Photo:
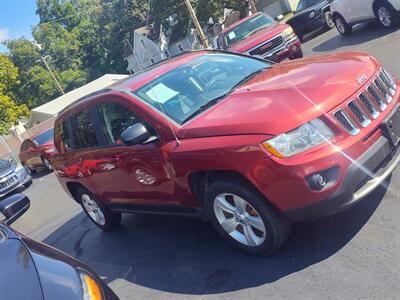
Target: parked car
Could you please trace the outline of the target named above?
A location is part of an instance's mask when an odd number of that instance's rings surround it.
[[[31,138],[26,139],[21,145],[19,155],[22,164],[30,174],[31,174],[39,169],[46,169],[49,171],[53,170],[51,163],[52,158],[54,154],[54,144],[53,140],[54,132],[54,128],[50,128],[36,135]]]
[[[336,213],[358,202],[384,181],[399,163],[400,115],[398,111],[400,91],[394,77],[384,70],[376,59],[366,54],[354,52],[327,55],[276,64],[245,55],[215,51],[199,51],[181,55],[140,73],[96,94],[77,101],[60,113],[55,122],[55,145],[58,151],[52,160],[57,176],[64,189],[78,202],[89,217],[100,229],[109,230],[116,226],[125,212],[160,213],[198,216],[211,221],[221,235],[240,249],[255,254],[269,254],[279,249],[288,237],[291,222],[315,219]]]
[[[276,22],[269,16],[264,13],[258,13],[247,17],[231,25],[221,32],[216,39],[216,48],[241,53],[247,54],[278,62],[288,59],[294,59],[303,57],[300,41],[290,26],[285,24],[280,24]]]
[[[351,34],[353,26],[357,24],[370,21],[375,19],[385,28],[391,28],[400,24],[400,0],[350,0],[352,1],[344,0],[334,0],[331,4],[331,9],[334,22],[338,32],[342,35],[347,35]]]
[[[11,159],[9,160],[0,159],[0,199],[3,197],[16,191],[22,187],[26,187],[32,183],[32,179],[24,167]]]
[[[0,291],[1,299],[15,299],[44,300],[49,299],[72,300],[118,300],[117,296],[110,289],[98,276],[85,265],[68,255],[52,247],[33,240],[26,236],[11,229],[10,225],[30,208],[30,200],[25,196],[18,193],[0,201],[0,263],[1,267],[0,278]]]
[[[333,0],[300,0],[297,7],[296,11],[294,12],[294,16],[290,18],[287,22],[294,30],[299,39],[302,40],[304,35],[321,29],[331,29],[336,26],[333,21],[332,16],[330,9],[330,4]]]

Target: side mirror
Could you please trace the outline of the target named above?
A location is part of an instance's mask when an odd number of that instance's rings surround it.
[[[123,142],[127,145],[133,145],[145,143],[150,142],[156,139],[155,137],[151,137],[150,133],[144,125],[145,124],[139,123],[137,123],[127,128],[122,132],[120,137]]]
[[[11,224],[27,211],[30,206],[30,201],[28,197],[24,195],[20,194],[15,194],[0,201],[0,218],[4,216],[4,218],[0,219],[4,224],[9,225]]]

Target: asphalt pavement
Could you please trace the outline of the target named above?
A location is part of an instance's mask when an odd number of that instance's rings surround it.
[[[340,299],[400,299],[400,169],[397,169],[388,182],[388,187],[378,189],[357,205],[340,214],[313,222],[298,223],[293,225],[291,237],[281,251],[272,256],[263,258],[245,255],[234,250],[220,238],[210,225],[199,220],[164,216],[124,215],[121,227],[116,231],[104,233],[97,229],[85,216],[78,205],[68,197],[59,184],[54,174],[42,173],[35,175],[34,182],[24,193],[29,196],[32,202],[30,210],[13,225],[15,229],[64,251],[86,263],[102,276],[121,299]],[[374,55],[391,71],[400,77],[400,29],[386,31],[373,24],[357,27],[349,38],[339,36],[335,29],[317,36],[306,37],[303,49],[306,56],[342,51],[364,51]]]

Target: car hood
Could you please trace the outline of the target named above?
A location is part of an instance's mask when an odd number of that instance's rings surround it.
[[[362,87],[356,82],[360,76],[365,75],[370,78],[375,74],[379,67],[379,63],[372,57],[367,54],[355,52],[343,53],[314,57],[277,64],[261,73],[243,85],[218,104],[188,122],[178,130],[178,137],[183,138],[243,134],[256,134],[277,135],[292,130],[313,119],[332,110]]]
[[[11,172],[15,170],[16,166],[15,164],[8,163],[6,166],[2,167],[0,167],[0,178],[5,175],[10,173]]]
[[[297,18],[301,18],[305,15],[307,14],[308,15],[311,11],[316,10],[318,11],[319,10],[324,7],[328,5],[330,3],[327,1],[323,1],[319,3],[318,3],[303,10],[299,12],[295,12],[295,13],[287,22],[287,24],[291,24],[291,21],[297,19]]]
[[[231,47],[227,48],[231,51],[240,52],[238,53],[243,53],[248,51],[260,44],[268,40],[281,33],[286,29],[289,28],[289,25],[276,23],[276,24],[259,31],[252,35],[234,44]]]
[[[0,293],[2,299],[22,299],[43,300],[43,296],[39,279],[34,263],[27,248],[23,244],[20,240],[3,236],[3,233],[0,227],[0,264],[1,268],[0,275]]]

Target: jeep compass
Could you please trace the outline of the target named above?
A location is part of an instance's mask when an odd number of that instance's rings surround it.
[[[358,202],[384,182],[400,161],[398,149],[400,138],[399,82],[372,57],[363,53],[353,52],[334,54],[275,64],[246,55],[204,50],[182,54],[79,100],[60,113],[55,123],[55,146],[57,150],[52,162],[58,178],[65,190],[78,202],[91,220],[100,228],[106,230],[114,228],[121,221],[121,213],[154,213],[197,216],[211,222],[222,236],[240,249],[252,254],[270,254],[281,247],[289,235],[291,222],[319,218],[336,213]]]

